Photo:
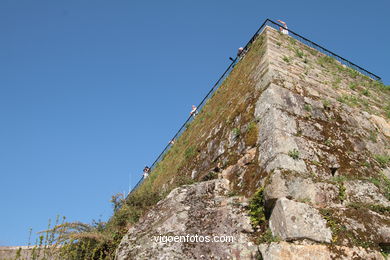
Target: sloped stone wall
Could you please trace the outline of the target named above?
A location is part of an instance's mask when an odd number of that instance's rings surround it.
[[[250,68],[248,72],[242,69],[227,85],[242,81],[253,88],[248,96],[241,92],[248,109],[232,110],[226,121],[216,120],[210,131],[197,133],[203,137],[200,151],[180,174],[192,176],[197,183],[172,190],[171,194],[141,219],[140,223],[131,228],[117,250],[117,259],[180,259],[184,256],[188,259],[288,259],[359,259],[383,259],[379,251],[390,244],[389,181],[387,177],[390,172],[389,163],[377,158],[390,155],[389,120],[386,116],[386,105],[390,104],[390,92],[381,89],[380,85],[324,55],[271,28],[266,28],[262,35],[263,41],[261,47],[252,48],[240,62],[236,68]],[[232,234],[239,240],[232,244],[173,244],[161,246],[150,239],[152,235],[201,232],[205,234],[217,232]],[[264,197],[267,222],[276,242],[267,241],[255,246],[256,238],[263,235],[249,226],[248,205],[247,199],[259,188],[264,188]],[[256,143],[249,144],[243,134],[255,124],[257,131]],[[217,99],[226,90],[222,85],[213,98]],[[236,108],[228,99],[224,105]],[[218,177],[218,180],[206,181],[211,176]]]

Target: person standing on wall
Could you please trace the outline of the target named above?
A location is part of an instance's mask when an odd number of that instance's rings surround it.
[[[143,171],[143,176],[145,180],[148,176],[150,172],[150,168],[147,166],[146,165]]]
[[[190,115],[194,117],[198,114],[197,107],[194,105],[192,105],[192,111],[191,109]]]
[[[284,21],[280,20],[276,20],[279,22],[283,25],[283,27],[279,27],[279,31],[283,34],[288,35],[288,29],[287,25]]]

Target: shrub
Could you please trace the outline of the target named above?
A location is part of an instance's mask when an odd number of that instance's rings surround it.
[[[304,107],[305,110],[309,112],[312,110],[312,106],[309,104],[305,104]]]
[[[299,159],[299,156],[300,154],[298,150],[294,148],[294,149],[289,151],[288,154],[288,155],[294,159],[295,160]]]
[[[283,61],[287,62],[285,63],[290,63],[290,58],[286,56],[284,56],[283,59]]]
[[[323,100],[322,102],[325,109],[329,109],[331,106],[331,102],[330,101],[326,99],[327,100]]]
[[[349,85],[349,88],[352,90],[356,90],[357,84],[355,82],[351,82]]]
[[[296,56],[300,58],[303,58],[304,56],[304,54],[302,50],[296,49],[295,52]]]
[[[264,197],[264,188],[261,188],[254,194],[249,203],[249,214],[252,225],[252,226],[256,227],[266,221],[265,215],[264,202],[265,204]]]
[[[339,187],[339,192],[338,196],[341,202],[343,202],[346,198],[346,189],[342,182],[340,184],[339,182],[338,189]]]
[[[240,136],[241,132],[239,128],[234,128],[232,131],[234,137],[236,138]]]
[[[329,64],[333,64],[335,61],[335,59],[325,55],[320,57],[319,57],[317,61],[319,65],[322,65],[320,66],[325,67],[325,65]]]

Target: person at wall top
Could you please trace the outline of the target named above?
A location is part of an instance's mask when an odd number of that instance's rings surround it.
[[[192,105],[192,111],[191,109],[190,115],[194,116],[194,117],[198,114],[197,109],[198,108],[194,105]]]
[[[288,29],[287,25],[284,21],[280,20],[276,20],[279,22],[285,27],[283,28],[284,27],[279,27],[279,31],[283,34],[288,35]]]
[[[143,176],[145,180],[148,176],[150,172],[150,168],[147,166],[146,165],[143,171]]]
[[[239,49],[238,47],[237,56],[240,57],[243,53],[244,49],[245,48],[241,47]]]

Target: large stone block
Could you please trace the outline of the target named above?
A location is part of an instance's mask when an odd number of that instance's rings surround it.
[[[343,185],[345,185],[347,197],[346,202],[354,202],[368,204],[376,204],[381,205],[386,207],[390,207],[390,202],[386,198],[374,184],[367,181],[359,180],[351,180],[353,181],[348,181]]]
[[[272,212],[269,225],[274,236],[278,236],[284,240],[290,241],[294,240],[307,239],[319,242],[331,242],[332,236],[331,230],[326,226],[326,222],[316,209],[304,203],[296,202],[285,198],[279,198],[276,202],[275,206]]]

